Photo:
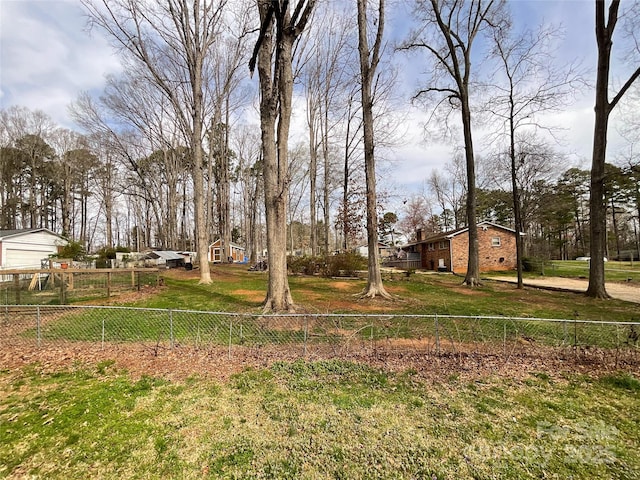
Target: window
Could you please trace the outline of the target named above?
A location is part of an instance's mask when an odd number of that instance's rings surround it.
[[[447,249],[447,242],[445,241],[440,241],[439,244],[439,249],[442,250]]]
[[[491,244],[493,247],[497,247],[501,246],[501,242],[500,237],[492,237]]]
[[[428,245],[428,249],[429,251],[433,251],[435,250],[435,246],[434,243],[429,243]]]

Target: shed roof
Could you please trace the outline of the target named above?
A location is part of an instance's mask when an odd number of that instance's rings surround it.
[[[184,260],[184,256],[181,255],[174,251],[153,251],[148,255],[155,255],[158,257],[156,258],[161,258],[168,261],[173,260]]]

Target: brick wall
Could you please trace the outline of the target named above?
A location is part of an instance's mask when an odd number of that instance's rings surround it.
[[[481,225],[478,229],[480,271],[511,270],[516,269],[516,253],[515,234],[511,232],[489,226],[485,231]],[[452,240],[453,256],[453,272],[461,274],[466,273],[468,261],[468,233],[466,232],[455,236]],[[492,238],[499,238],[500,244],[499,246],[492,244]]]
[[[422,244],[422,267],[431,270],[437,270],[441,259],[443,260],[447,271],[451,271],[451,257],[449,247],[450,243],[448,239],[443,240],[438,240],[433,242],[433,250],[429,250],[429,243]],[[442,241],[444,245],[440,245]],[[442,246],[446,248],[441,248]]]

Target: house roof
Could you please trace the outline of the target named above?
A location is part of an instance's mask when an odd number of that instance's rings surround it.
[[[0,239],[4,238],[8,238],[32,233],[45,232],[60,238],[63,239],[62,236],[46,228],[35,228],[33,229],[24,229],[4,230],[0,230]]]
[[[245,250],[245,247],[242,246],[232,242],[230,242],[230,246],[235,248],[238,249]],[[221,243],[221,239],[218,239],[209,245],[210,247],[215,246],[213,247],[220,245]]]
[[[482,221],[477,223],[477,227],[489,226],[506,231],[516,234],[515,230],[489,221]],[[464,227],[459,229],[441,234],[448,238],[451,238],[457,235],[464,233],[468,231],[468,227]]]
[[[424,239],[406,244],[403,246],[409,246],[432,242],[444,239],[450,239],[456,236],[467,232],[469,228],[468,227],[464,227],[458,229],[449,231],[432,234],[428,236]],[[482,221],[477,223],[477,227],[489,226],[509,232],[515,234],[515,230],[492,222],[486,221]]]

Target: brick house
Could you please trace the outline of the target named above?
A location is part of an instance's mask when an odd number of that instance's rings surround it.
[[[416,241],[401,248],[406,251],[420,254],[421,268],[430,270],[449,271],[459,274],[465,274],[467,269],[469,241],[468,227],[452,231],[425,235],[421,230],[417,230]],[[512,229],[490,222],[484,221],[478,223],[479,261],[481,272],[516,269],[516,232]]]

